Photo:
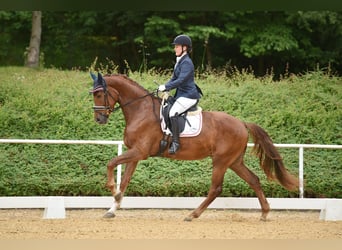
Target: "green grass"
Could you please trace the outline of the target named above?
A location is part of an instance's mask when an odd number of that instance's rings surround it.
[[[216,72],[204,73],[196,77],[196,81],[205,93],[199,104],[205,110],[220,110],[231,114],[245,121],[257,123],[269,133],[275,143],[342,144],[342,113],[341,109],[342,89],[342,79],[322,72],[309,72],[305,75],[288,77],[276,82],[272,82],[272,76],[257,78],[245,71],[241,73],[237,71],[228,76],[225,72]],[[125,126],[122,113],[118,111],[111,115],[109,124],[100,126],[93,121],[92,96],[87,93],[92,86],[91,78],[87,72],[50,69],[35,70],[21,67],[1,67],[0,72],[0,138],[45,139],[122,140]],[[59,195],[110,195],[104,186],[106,181],[106,163],[117,154],[117,147],[106,145],[82,145],[0,144],[0,196]],[[207,194],[211,176],[211,159],[199,161],[175,161],[159,158],[151,158],[140,162],[128,188],[126,195],[146,196],[203,196]],[[340,150],[306,149],[304,153],[305,197],[342,197],[342,155]],[[267,181],[259,166],[256,158],[251,156],[248,149],[245,159],[251,170],[257,174],[268,197],[297,197],[297,192],[289,192],[278,185]],[[254,192],[238,177],[229,169],[226,174],[222,196],[255,196]],[[144,73],[130,72],[130,77],[152,92],[156,88],[154,81],[163,84],[171,75],[167,72],[151,71]],[[279,149],[290,172],[298,173],[298,149]]]

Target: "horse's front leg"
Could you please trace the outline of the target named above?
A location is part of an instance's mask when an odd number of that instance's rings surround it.
[[[124,154],[112,159],[107,166],[107,183],[106,185],[110,190],[114,198],[114,203],[110,209],[105,213],[104,217],[108,218],[115,217],[115,211],[120,208],[121,201],[123,197],[123,194],[125,191],[137,166],[138,160],[144,158],[134,150],[130,149]],[[120,164],[126,164],[125,170],[122,179],[119,190],[116,190],[116,187],[114,177],[114,168]]]
[[[107,165],[107,180],[106,187],[111,190],[112,195],[115,195],[116,191],[116,186],[114,176],[114,168],[118,165],[116,162],[116,158],[113,158]]]
[[[127,162],[125,169],[120,185],[120,189],[113,192],[114,202],[112,206],[106,213],[104,216],[106,218],[110,218],[115,217],[115,211],[120,208],[121,203],[124,193],[127,188],[127,187],[136,168],[138,162],[129,162],[128,164]]]

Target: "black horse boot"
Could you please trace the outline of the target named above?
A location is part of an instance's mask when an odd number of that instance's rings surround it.
[[[169,150],[169,154],[175,154],[178,149],[180,148],[179,139],[179,131],[178,120],[178,116],[174,116],[170,118],[171,123],[172,137],[172,141]]]

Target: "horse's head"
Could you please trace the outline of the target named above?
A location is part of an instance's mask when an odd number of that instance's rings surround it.
[[[93,80],[94,80],[93,89],[89,92],[93,94],[94,100],[94,107],[93,105],[94,113],[94,118],[97,123],[101,124],[105,124],[108,122],[108,118],[110,114],[114,109],[114,106],[117,101],[109,91],[107,87],[105,80],[99,72],[97,77],[94,73],[90,73]]]

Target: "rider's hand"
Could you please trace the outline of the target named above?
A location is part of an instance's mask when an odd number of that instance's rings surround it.
[[[162,92],[166,90],[166,89],[165,85],[161,85],[157,88],[159,89],[157,90]]]

